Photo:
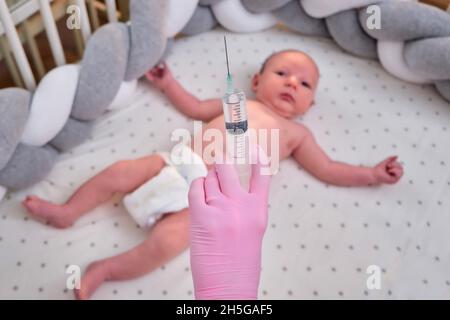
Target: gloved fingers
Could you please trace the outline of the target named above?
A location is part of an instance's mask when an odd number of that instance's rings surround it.
[[[205,177],[199,177],[192,182],[188,193],[189,208],[190,208],[191,215],[194,215],[199,212],[207,206],[206,201],[204,186]]]
[[[225,196],[229,198],[235,198],[240,196],[244,191],[241,186],[238,174],[233,164],[226,163],[224,164],[219,164],[215,163],[215,168],[219,182],[220,189]]]
[[[205,195],[205,199],[207,204],[211,204],[211,202],[218,199],[222,195],[221,192],[217,174],[214,168],[208,172],[208,173],[205,179],[204,185]]]
[[[270,178],[271,178],[270,174],[269,161],[268,157],[264,150],[257,144],[251,144],[250,147],[251,160],[252,165],[250,187],[250,193],[257,194],[267,198],[269,192]]]

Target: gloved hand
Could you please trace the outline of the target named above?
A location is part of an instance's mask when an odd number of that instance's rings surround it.
[[[192,182],[189,193],[190,217],[190,247],[191,265],[196,299],[256,299],[259,285],[261,262],[261,249],[263,236],[267,226],[268,212],[267,208],[270,176],[260,174],[264,164],[268,164],[267,157],[261,149],[255,146],[252,151],[252,174],[249,191],[244,191],[240,184],[238,175],[233,165],[229,164],[216,164],[205,178],[198,178]]]

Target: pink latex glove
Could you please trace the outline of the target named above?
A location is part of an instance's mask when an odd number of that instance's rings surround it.
[[[233,165],[227,164],[216,164],[206,177],[197,179],[192,182],[189,193],[190,217],[190,249],[191,265],[196,299],[257,299],[257,295],[260,277],[262,240],[266,229],[268,210],[267,206],[269,189],[270,176],[261,174],[261,168],[268,163],[264,152],[259,148],[251,153],[257,158],[252,166],[252,174],[249,191],[244,191],[240,184],[238,175]]]

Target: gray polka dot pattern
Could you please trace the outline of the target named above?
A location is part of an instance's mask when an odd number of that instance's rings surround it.
[[[263,261],[259,296],[263,299],[377,299],[448,298],[450,294],[450,261],[448,238],[450,219],[450,155],[448,151],[450,107],[431,87],[404,83],[387,74],[378,63],[357,58],[346,54],[330,40],[304,37],[281,29],[272,29],[262,33],[229,35],[228,40],[231,67],[237,87],[242,88],[251,97],[249,78],[271,52],[284,48],[295,48],[305,51],[315,58],[321,70],[321,80],[314,107],[299,120],[310,128],[325,151],[336,160],[357,164],[373,165],[391,155],[399,155],[405,167],[405,175],[398,185],[372,188],[340,188],[323,184],[312,177],[292,160],[284,161],[271,186],[268,227],[263,246]],[[138,228],[125,211],[120,198],[116,197],[83,217],[71,229],[60,231],[27,218],[19,202],[28,194],[34,194],[58,203],[65,201],[81,183],[117,160],[141,157],[158,150],[167,151],[172,144],[169,134],[178,127],[193,130],[192,122],[173,108],[164,96],[142,82],[132,104],[124,109],[107,113],[96,122],[92,138],[82,145],[59,157],[54,169],[45,180],[26,190],[9,194],[0,206],[0,299],[35,298],[73,299],[72,291],[66,289],[66,267],[75,263],[84,270],[90,262],[128,250],[145,239],[147,230]],[[219,97],[224,91],[226,69],[223,51],[223,29],[218,29],[201,35],[177,40],[168,62],[174,74],[185,87],[200,98]],[[133,281],[105,283],[94,295],[93,299],[193,299],[193,288],[189,265],[189,254],[186,252],[153,273]],[[379,265],[382,290],[370,290],[366,285],[369,265]]]

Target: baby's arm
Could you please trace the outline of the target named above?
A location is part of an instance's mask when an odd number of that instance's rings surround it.
[[[216,117],[222,113],[222,103],[220,99],[216,99],[200,100],[196,97],[184,89],[178,81],[174,79],[167,65],[164,63],[162,68],[158,66],[149,71],[146,75],[147,79],[156,87],[160,89],[169,99],[174,106],[181,112],[187,116],[196,120],[208,121]]]
[[[392,184],[397,182],[403,174],[402,166],[396,161],[397,157],[390,157],[380,163],[374,167],[355,166],[331,160],[320,147],[315,140],[311,132],[307,129],[299,126],[299,130],[303,131],[304,137],[293,153],[294,159],[305,169],[320,180],[330,184],[342,186],[361,186],[383,184],[383,183]],[[304,130],[307,131],[305,135]]]

